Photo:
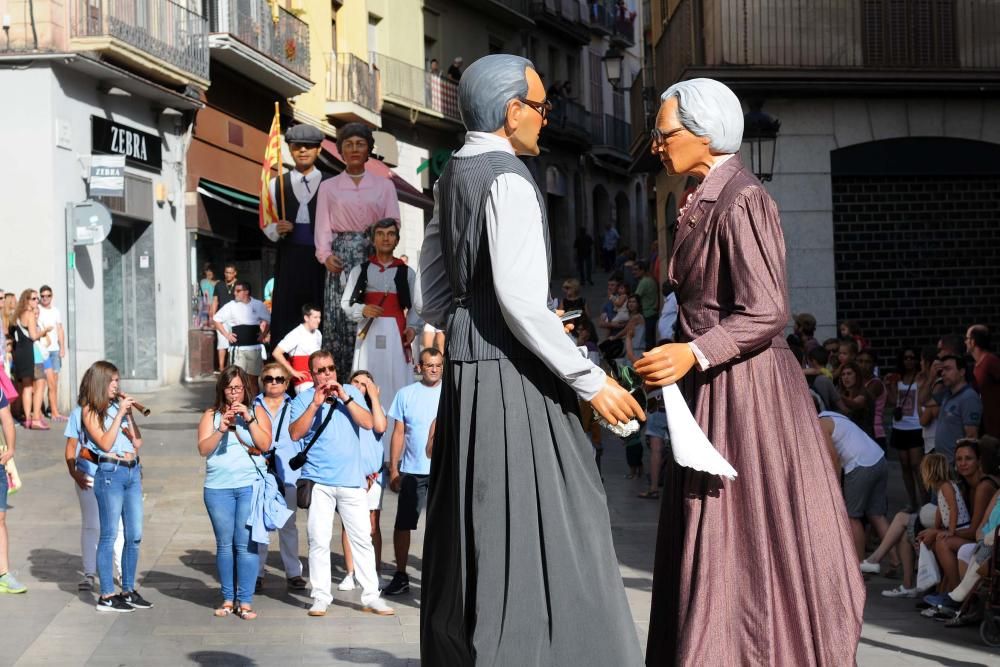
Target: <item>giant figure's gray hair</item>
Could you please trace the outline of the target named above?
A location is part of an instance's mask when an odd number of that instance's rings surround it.
[[[482,57],[471,64],[462,74],[459,85],[458,97],[461,116],[467,130],[472,131],[494,132],[503,126],[509,101],[526,97],[528,88],[525,70],[534,67],[531,61],[520,56],[505,54],[495,54]]]
[[[669,87],[661,96],[662,103],[674,96],[678,101],[678,121],[695,136],[708,136],[710,140],[709,148],[718,154],[733,154],[740,150],[744,127],[744,118],[740,101],[733,91],[721,82],[706,78],[698,78],[679,82]]]

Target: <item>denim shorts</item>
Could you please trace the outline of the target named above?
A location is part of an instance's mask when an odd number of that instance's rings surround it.
[[[0,465],[0,512],[6,512],[8,508],[7,503],[8,487],[6,471],[4,466]]]
[[[61,372],[61,359],[59,351],[54,351],[49,353],[49,365],[53,371],[57,373]]]
[[[647,413],[646,430],[646,436],[659,438],[665,440],[669,438],[667,427],[666,413],[662,411]]]

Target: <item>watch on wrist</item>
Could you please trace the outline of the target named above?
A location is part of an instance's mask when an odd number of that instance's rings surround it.
[[[352,396],[348,396],[348,399],[345,401],[344,402],[345,407],[355,400],[354,399]]]

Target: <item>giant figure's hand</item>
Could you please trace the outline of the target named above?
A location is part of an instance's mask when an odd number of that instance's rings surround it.
[[[696,358],[690,346],[685,343],[670,343],[652,349],[643,354],[642,358],[635,362],[634,367],[648,385],[664,386],[676,383],[689,372],[696,362]]]
[[[605,386],[590,402],[591,406],[610,424],[626,423],[635,418],[641,421],[645,421],[646,417],[642,408],[631,394],[621,387],[610,375],[606,380]]]

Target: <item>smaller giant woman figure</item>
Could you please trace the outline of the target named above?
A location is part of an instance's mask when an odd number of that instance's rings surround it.
[[[678,298],[678,341],[651,349],[634,366],[647,382],[662,386],[680,381],[698,422],[716,448],[739,474],[733,481],[672,464],[666,481],[658,534],[646,665],[854,665],[865,596],[842,494],[827,453],[801,368],[788,348],[782,333],[790,321],[783,236],[776,204],[738,157],[743,131],[743,110],[732,90],[712,79],[695,79],[672,85],[663,95],[653,134],[653,150],[670,174],[694,176],[702,182],[680,214],[667,277]]]
[[[393,184],[389,179],[371,173],[364,168],[375,146],[372,131],[362,123],[349,123],[339,130],[337,136],[338,148],[346,166],[343,172],[320,185],[315,226],[316,259],[327,268],[323,308],[322,333],[324,343],[334,356],[336,367],[343,377],[349,376],[352,368],[357,326],[341,310],[341,301],[351,270],[369,257],[368,229],[377,221],[385,218],[400,219],[399,204]]]

